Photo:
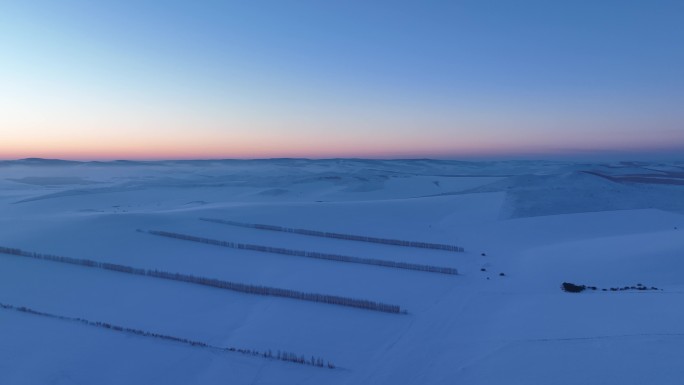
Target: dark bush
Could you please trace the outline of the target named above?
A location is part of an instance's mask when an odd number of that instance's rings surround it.
[[[567,282],[563,282],[561,286],[562,290],[568,292],[574,293],[578,293],[584,291],[587,287],[583,285],[577,285]]]

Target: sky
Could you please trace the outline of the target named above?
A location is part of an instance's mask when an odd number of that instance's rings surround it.
[[[506,1],[397,1],[172,1],[123,0],[115,1],[62,1],[0,0],[0,160],[33,157],[76,159],[159,159],[309,157],[419,158],[556,157],[602,154],[673,156],[684,154],[684,1],[646,0]]]

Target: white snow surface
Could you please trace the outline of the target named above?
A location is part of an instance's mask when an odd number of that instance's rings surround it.
[[[292,352],[333,362],[336,370],[174,343],[0,308],[0,384],[180,384],[682,384],[684,372],[684,185],[658,180],[684,181],[684,162],[598,164],[542,161],[472,162],[422,160],[286,159],[244,161],[76,162],[30,159],[0,162],[0,246],[259,285],[373,300],[402,306],[408,314],[391,314],[340,306],[234,292],[185,283],[0,254],[0,302],[65,316],[76,317],[206,342],[218,346]],[[227,241],[458,268],[456,276],[239,250],[149,235],[136,229],[168,231]],[[245,228],[200,221],[200,217],[464,246],[464,253],[383,245]],[[599,287],[597,291],[565,293],[559,287],[565,281]],[[660,290],[601,292],[600,288],[632,286],[638,283]]]

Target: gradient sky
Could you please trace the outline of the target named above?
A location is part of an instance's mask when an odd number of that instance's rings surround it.
[[[82,159],[237,158],[290,157],[533,157],[597,153],[684,154],[684,1],[639,0],[509,1],[284,1],[54,1],[0,0],[0,158],[47,157]]]

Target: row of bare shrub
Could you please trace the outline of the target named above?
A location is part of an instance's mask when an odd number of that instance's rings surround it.
[[[209,218],[200,218],[200,220],[234,226],[244,227],[265,230],[285,232],[311,236],[357,241],[383,244],[399,246],[420,248],[442,250],[456,252],[464,252],[464,248],[452,245],[424,242],[382,238],[332,232],[326,232],[314,230],[284,227],[275,225],[257,224],[217,219]]]
[[[120,326],[104,322],[96,321],[91,321],[86,319],[53,314],[39,311],[23,306],[19,307],[7,304],[0,303],[0,308],[10,310],[51,318],[62,320],[77,322],[90,326],[108,329],[119,332],[141,336],[166,340],[193,346],[200,347],[229,352],[236,352],[248,355],[258,356],[306,365],[321,367],[335,368],[334,364],[328,361],[327,363],[321,358],[312,357],[308,359],[303,355],[297,355],[293,353],[279,351],[274,355],[271,350],[261,352],[257,350],[231,347],[220,347],[199,341],[137,329]]]
[[[334,254],[297,250],[259,245],[230,242],[165,231],[151,230],[147,230],[150,234],[178,239],[196,242],[231,248],[248,250],[286,255],[352,263],[372,265],[390,268],[394,268],[453,275],[457,275],[458,272],[456,268],[399,262],[368,258],[364,258]]]
[[[331,304],[391,313],[402,313],[400,306],[373,301],[323,294],[302,292],[294,290],[239,283],[185,274],[138,268],[128,266],[90,260],[73,258],[26,251],[20,249],[3,247],[0,246],[0,253],[83,266],[125,273],[152,277],[185,282],[234,291],[251,294],[290,298],[307,301]]]

